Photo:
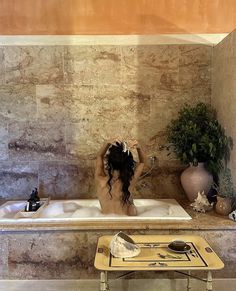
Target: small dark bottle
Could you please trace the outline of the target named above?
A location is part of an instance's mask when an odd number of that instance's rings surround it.
[[[40,205],[40,198],[39,197],[37,188],[36,187],[34,191],[35,191],[34,195],[35,193],[35,197],[36,207],[37,209],[35,210],[39,209]]]
[[[40,199],[38,195],[38,191],[36,187],[32,192],[25,208],[25,210],[26,212],[31,211],[37,211],[39,209],[40,205]]]

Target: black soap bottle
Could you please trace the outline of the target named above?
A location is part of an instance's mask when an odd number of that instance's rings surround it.
[[[39,209],[40,205],[40,198],[39,197],[37,188],[35,188],[35,198],[36,206],[36,210]]]
[[[40,206],[40,199],[38,195],[38,191],[36,187],[32,192],[25,208],[25,211],[37,211],[37,210]]]

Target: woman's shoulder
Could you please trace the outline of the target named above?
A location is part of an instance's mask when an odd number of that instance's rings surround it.
[[[105,186],[107,183],[109,178],[107,177],[109,176],[104,176],[106,175],[102,176],[97,176],[96,179],[96,183],[101,186]]]

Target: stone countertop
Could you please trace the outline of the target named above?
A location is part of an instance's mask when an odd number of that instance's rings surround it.
[[[192,210],[187,201],[178,201],[188,213],[192,218],[192,220],[176,221],[134,221],[119,221],[104,221],[72,222],[63,222],[57,223],[53,222],[37,223],[10,223],[6,224],[0,223],[1,232],[16,231],[45,231],[68,230],[104,230],[110,230],[108,229],[117,230],[125,229],[128,230],[132,229],[141,230],[186,230],[236,230],[236,223],[228,218],[227,216],[221,216],[216,214],[213,210],[209,212],[205,213],[199,213]]]

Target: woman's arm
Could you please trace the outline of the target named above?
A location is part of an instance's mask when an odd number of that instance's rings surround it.
[[[96,161],[95,172],[95,178],[97,179],[99,177],[104,177],[105,175],[104,168],[104,164],[103,160],[106,153],[111,144],[110,142],[105,142],[99,151],[97,155]]]
[[[146,162],[146,156],[140,144],[135,140],[132,140],[128,142],[129,147],[132,148],[136,148],[138,154],[139,162],[136,166],[134,174],[134,180],[136,180],[141,176],[144,166]]]
[[[134,179],[137,181],[140,176],[141,176],[144,166],[146,162],[146,157],[142,148],[140,145],[136,145],[138,146],[136,147],[139,159],[139,163],[137,165],[135,169],[134,175]]]
[[[131,216],[137,216],[137,210],[134,204],[132,204],[128,206],[128,215]]]
[[[138,154],[139,159],[139,163],[141,163],[145,164],[146,160],[146,157],[142,148],[139,144],[136,146],[136,147]]]
[[[134,204],[132,196],[131,195],[129,199],[128,203],[129,201],[128,210],[128,215],[131,216],[136,216],[137,214],[137,209]]]

